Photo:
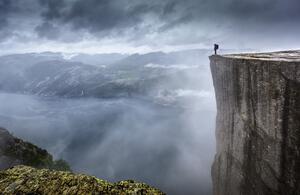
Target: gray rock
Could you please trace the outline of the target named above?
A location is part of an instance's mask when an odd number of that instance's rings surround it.
[[[300,51],[289,51],[285,52],[278,52],[253,54],[223,55],[225,56],[214,55],[210,57],[212,74],[214,83],[218,111],[217,115],[216,124],[217,151],[212,169],[213,185],[215,195],[252,195],[268,194],[272,195],[291,194],[300,194]]]

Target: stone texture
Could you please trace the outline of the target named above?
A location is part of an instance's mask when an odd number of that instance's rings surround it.
[[[59,195],[94,195],[98,194],[105,195],[147,195],[145,194],[154,195],[163,195],[164,193],[143,183],[139,183],[131,180],[121,181],[116,183],[112,183],[90,176],[78,174],[74,174],[70,172],[56,171],[51,171],[47,169],[37,169],[25,166],[16,166],[16,167],[2,171],[0,171],[0,191],[4,194],[31,194],[40,195],[44,194]]]
[[[287,51],[282,52],[251,54],[246,54],[226,55],[222,56],[216,55],[210,57],[212,73],[216,96],[217,106],[216,132],[217,146],[217,151],[212,169],[214,195],[263,195],[300,194],[300,51]]]

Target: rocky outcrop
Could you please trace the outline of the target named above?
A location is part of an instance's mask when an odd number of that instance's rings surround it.
[[[112,183],[90,176],[79,174],[74,174],[70,172],[70,167],[65,161],[61,160],[54,161],[51,155],[46,151],[28,142],[26,142],[11,135],[6,129],[0,128],[0,171],[0,190],[1,194],[51,194],[55,195],[66,194],[70,195],[75,194],[98,194],[117,195],[121,194],[140,195],[148,194],[155,195],[163,195],[164,193],[143,183],[139,183],[131,180],[121,181],[117,183]]]
[[[62,160],[54,161],[52,156],[47,151],[36,146],[28,142],[26,142],[20,139],[15,137],[9,133],[6,129],[0,127],[0,170],[5,169],[11,167],[15,165],[26,165],[35,167],[40,168],[46,168],[60,170],[70,170],[70,168],[66,162]]]
[[[77,175],[70,172],[56,171],[51,171],[47,169],[37,169],[25,166],[16,166],[16,167],[0,172],[0,191],[5,194],[44,194],[59,195],[64,194],[68,195],[77,194],[92,194],[123,195],[121,194],[138,195],[150,194],[153,195],[163,195],[164,193],[143,183],[138,183],[134,181],[130,180],[125,181],[121,181],[117,183],[110,183],[106,181],[93,177],[84,175]]]
[[[216,96],[217,106],[217,117],[216,128],[217,150],[214,163],[212,167],[213,186],[215,195],[262,195],[267,194],[278,195],[287,194],[289,195],[300,194],[300,51],[288,51],[282,52],[251,54],[229,55],[220,56],[216,55],[210,57],[212,73]]]

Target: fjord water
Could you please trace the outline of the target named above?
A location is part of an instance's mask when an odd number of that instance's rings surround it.
[[[179,103],[160,103],[163,101],[157,99],[147,100],[139,98],[113,98],[109,99],[91,98],[81,98],[73,99],[2,93],[0,95],[0,124],[11,131],[15,135],[46,149],[57,158],[63,158],[68,161],[75,172],[90,174],[111,181],[116,181],[124,179],[134,179],[148,183],[157,187],[170,194],[209,194],[211,189],[210,168],[214,153],[214,127],[215,111],[213,94],[211,92],[179,90],[176,94],[180,96],[184,96],[189,100]]]

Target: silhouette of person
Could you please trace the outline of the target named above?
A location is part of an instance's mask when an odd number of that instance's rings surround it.
[[[214,44],[214,51],[216,56],[217,54],[217,50],[219,49],[219,45],[218,44]]]

